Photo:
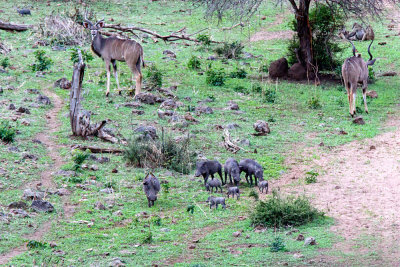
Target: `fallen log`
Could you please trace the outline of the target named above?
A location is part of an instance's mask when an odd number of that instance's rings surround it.
[[[223,138],[224,142],[223,143],[226,149],[231,152],[235,154],[240,150],[241,150],[248,152],[246,150],[240,147],[234,143],[233,143],[231,139],[229,130],[228,129],[224,129],[224,134]]]
[[[91,124],[90,118],[91,116],[91,112],[82,109],[80,101],[81,101],[81,93],[85,67],[85,63],[83,62],[82,55],[80,50],[78,49],[79,61],[74,67],[72,81],[72,86],[70,90],[70,119],[71,129],[74,136],[88,137],[89,136],[96,136],[104,140],[114,143],[118,142],[117,138],[114,137],[104,131],[103,128],[107,122],[104,119],[101,123]]]
[[[124,151],[120,149],[112,148],[101,148],[92,146],[78,145],[73,145],[72,148],[74,149],[78,149],[83,151],[88,150],[93,153],[99,153],[118,154],[122,154]]]
[[[0,20],[0,28],[1,30],[12,31],[16,31],[20,32],[21,31],[25,31],[33,27],[33,25],[17,24],[10,23],[4,22]]]

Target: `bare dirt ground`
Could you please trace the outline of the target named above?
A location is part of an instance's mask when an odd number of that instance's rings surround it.
[[[58,131],[61,125],[57,117],[63,106],[62,100],[52,91],[44,88],[43,93],[51,98],[54,107],[46,113],[47,128],[36,136],[36,139],[40,140],[48,149],[48,154],[53,162],[50,167],[41,174],[41,178],[39,181],[35,181],[31,184],[26,185],[26,188],[34,188],[35,186],[43,190],[50,189],[54,191],[56,185],[53,180],[53,174],[55,170],[59,170],[63,163],[62,159],[58,152],[59,146],[54,139],[54,133]],[[52,222],[49,221],[41,225],[39,229],[33,233],[23,237],[26,239],[40,241],[45,234],[51,229]],[[14,257],[18,256],[27,250],[26,243],[24,245],[13,249],[6,254],[0,256],[0,265],[5,264]],[[68,203],[68,197],[64,196],[62,200],[63,204],[63,217],[66,218],[70,217],[74,211],[74,207]]]
[[[252,42],[263,41],[267,41],[277,39],[289,39],[293,37],[294,33],[294,32],[290,30],[278,31],[269,31],[270,27],[282,24],[284,19],[287,14],[288,13],[282,13],[276,17],[276,20],[272,23],[268,24],[268,26],[263,28],[259,31],[255,33],[250,37],[250,41]]]
[[[294,194],[304,194],[310,197],[317,208],[326,212],[327,216],[334,218],[335,223],[331,230],[344,239],[338,241],[330,251],[324,251],[317,265],[331,264],[335,261],[337,266],[387,264],[386,266],[400,266],[400,214],[398,204],[400,200],[400,119],[394,118],[388,121],[388,125],[397,129],[393,132],[388,132],[367,140],[355,141],[345,145],[337,147],[330,151],[319,148],[307,149],[290,160],[291,171],[278,180],[271,183],[271,188],[280,188],[280,192]],[[313,169],[321,173],[317,178],[317,183],[306,185],[302,182],[305,172]]]

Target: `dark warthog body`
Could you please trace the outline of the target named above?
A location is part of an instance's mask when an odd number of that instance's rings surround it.
[[[253,183],[252,177],[254,177],[255,184],[257,187],[257,180],[263,180],[263,170],[262,166],[255,161],[251,159],[245,159],[240,161],[239,166],[241,172],[245,172],[246,176],[245,177],[248,184],[249,182],[252,187]],[[250,183],[249,181],[248,177],[249,179],[250,177]]]
[[[154,203],[157,199],[157,195],[160,190],[160,183],[158,179],[152,174],[148,174],[145,178],[145,179],[143,183],[143,189],[145,193],[148,200],[148,206],[150,207],[154,205]]]
[[[266,192],[267,194],[268,192],[268,181],[264,180],[260,180],[258,184],[259,190],[262,194],[265,188]]]
[[[215,175],[213,174],[218,173],[223,183],[222,172],[222,166],[218,161],[212,160],[214,161],[210,161],[206,160],[208,161],[203,161],[197,162],[196,167],[195,177],[203,176],[204,180],[204,184],[206,185],[209,175],[213,180]]]
[[[20,15],[24,16],[25,15],[31,15],[31,11],[28,9],[17,9],[17,11]]]
[[[228,199],[231,194],[233,199],[234,198],[236,194],[237,200],[240,198],[240,191],[238,187],[230,187],[229,186],[228,191],[227,193]]]
[[[222,194],[222,186],[221,181],[220,181],[217,179],[208,179],[208,180],[205,186],[207,191],[210,191],[210,189],[212,194],[213,192],[213,188],[215,188],[215,192],[219,191],[218,190],[219,187]]]
[[[238,162],[233,158],[228,158],[224,166],[225,182],[226,184],[227,182],[227,176],[229,175],[230,182],[232,185],[232,179],[233,177],[233,181],[236,186],[238,185],[241,179],[240,176],[240,170]]]
[[[223,197],[215,197],[212,196],[208,197],[207,201],[210,205],[210,209],[213,207],[211,206],[215,206],[216,210],[218,207],[218,205],[222,205],[223,208],[226,209],[225,200],[225,198]]]

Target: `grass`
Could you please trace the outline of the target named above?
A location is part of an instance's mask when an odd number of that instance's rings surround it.
[[[260,16],[266,16],[266,21],[254,16],[249,27],[242,31],[237,27],[228,34],[217,28],[232,26],[230,22],[224,21],[217,27],[215,21],[204,21],[202,9],[188,10],[192,7],[183,1],[111,1],[107,5],[93,1],[90,5],[98,18],[104,17],[109,24],[112,17],[116,23],[137,25],[144,21],[147,28],[163,33],[185,27],[191,33],[208,28],[204,33],[212,39],[232,43],[239,40],[244,46],[244,51],[263,57],[258,58],[213,61],[212,69],[223,69],[227,74],[225,85],[216,87],[206,83],[206,76],[189,69],[188,60],[194,56],[199,60],[204,71],[210,62],[205,59],[214,54],[212,44],[210,50],[199,49],[203,46],[191,43],[187,46],[161,42],[153,43],[150,39],[143,44],[146,62],[155,63],[162,76],[163,87],[177,85],[176,95],[184,106],[177,109],[178,114],[184,115],[189,107],[206,98],[214,98],[214,102],[207,103],[215,113],[198,117],[199,123],[190,125],[187,130],[171,129],[169,122],[156,118],[158,105],[144,107],[144,116],[132,115],[131,108],[119,105],[133,101],[128,94],[131,74],[126,63],[118,63],[121,86],[125,89],[121,97],[115,93],[116,81],[111,77],[112,97],[105,99],[105,67],[101,59],[95,56],[85,71],[83,107],[95,113],[91,116],[94,121],[109,119],[107,126],[125,137],[131,136],[133,129],[142,124],[154,124],[159,131],[163,126],[177,136],[187,136],[187,131],[194,135],[190,142],[196,151],[209,158],[224,161],[233,155],[220,145],[223,131],[214,130],[214,126],[236,123],[241,127],[231,131],[232,140],[249,139],[250,145],[234,155],[237,159],[254,158],[264,167],[266,179],[278,179],[286,170],[285,159],[295,145],[314,146],[322,142],[327,146],[336,146],[355,140],[372,137],[386,130],[384,122],[391,115],[397,115],[400,93],[397,89],[399,77],[379,78],[368,88],[378,92],[380,98],[368,100],[370,114],[363,114],[366,125],[356,127],[348,116],[347,99],[343,86],[336,84],[322,84],[319,88],[307,83],[297,84],[282,81],[270,85],[259,69],[283,55],[288,40],[273,40],[250,43],[247,36],[272,23],[283,10],[272,5],[260,9]],[[206,232],[195,251],[182,265],[201,264],[208,266],[237,264],[252,265],[256,262],[267,265],[274,265],[286,262],[292,265],[300,265],[308,259],[319,255],[318,249],[329,248],[337,238],[328,230],[333,221],[328,219],[302,226],[298,229],[317,239],[318,247],[305,247],[291,237],[281,234],[287,252],[271,253],[266,247],[277,234],[272,228],[263,233],[255,233],[247,216],[256,204],[253,198],[248,196],[252,189],[242,185],[241,200],[227,199],[227,210],[209,210],[205,202],[209,194],[203,190],[202,181],[190,175],[182,175],[159,168],[151,171],[162,181],[168,181],[168,193],[162,188],[154,207],[149,208],[140,183],[148,170],[127,166],[122,156],[110,155],[110,163],[101,164],[88,160],[86,164],[99,166],[97,171],[85,169],[78,174],[79,184],[85,184],[85,191],[68,177],[57,176],[55,180],[57,188],[65,186],[72,191],[69,202],[76,207],[75,215],[67,220],[59,219],[62,212],[61,197],[53,195],[48,198],[55,206],[58,213],[37,215],[26,219],[16,218],[9,225],[0,224],[0,254],[22,244],[26,233],[31,233],[46,221],[52,220],[52,230],[43,237],[42,244],[56,240],[57,248],[44,247],[38,250],[34,248],[12,260],[9,264],[20,265],[107,265],[117,256],[128,265],[164,265],[168,259],[177,259],[183,253],[188,253],[188,244],[198,232]],[[40,48],[54,63],[43,77],[36,77],[29,67],[35,60],[32,47],[36,41],[29,32],[15,33],[0,31],[0,40],[13,49],[7,56],[9,61],[8,73],[0,73],[0,87],[14,86],[17,90],[5,90],[0,97],[0,118],[10,120],[16,113],[7,109],[9,103],[28,106],[35,101],[36,95],[25,94],[27,88],[51,88],[53,82],[62,77],[72,78],[71,54],[67,51],[53,51],[50,46]],[[31,142],[47,126],[43,116],[51,107],[30,108],[32,115],[22,115],[31,121],[31,126],[20,125],[14,143],[0,146],[0,168],[6,170],[6,175],[0,177],[0,205],[5,208],[10,202],[19,200],[26,185],[39,179],[41,172],[52,167],[45,146]],[[62,148],[59,152],[66,163],[62,168],[68,170],[74,168],[70,145],[80,144],[99,146],[113,146],[96,139],[86,140],[71,138],[67,104],[69,91],[55,88],[54,92],[67,103],[58,116],[62,126],[55,136]],[[3,3],[2,14],[11,21],[36,24],[53,11],[60,12],[74,8],[74,3],[62,3],[59,7],[56,3],[32,2],[32,16],[20,17],[13,7],[23,1]],[[396,47],[373,45],[373,53],[381,58],[374,65],[375,73],[399,69]],[[258,119],[269,120],[271,135],[260,137],[253,136],[253,123]],[[379,23],[374,23],[378,41],[390,32]],[[237,70],[238,66],[248,74],[246,79],[230,78],[228,74]],[[178,60],[163,60],[162,50],[174,50]],[[229,100],[235,100],[243,114],[225,109]],[[39,161],[20,161],[24,151],[39,156]],[[317,95],[321,106],[317,109],[309,109],[308,100]],[[274,96],[263,100],[263,88],[273,88]],[[99,192],[111,183],[115,191],[112,195]],[[269,30],[285,30],[289,27],[282,22]],[[365,54],[368,43],[357,43],[357,49]],[[98,210],[93,207],[98,200],[106,206],[107,210]],[[298,260],[292,257],[292,252],[301,252],[306,258]],[[243,229],[241,238],[233,238],[232,233]],[[351,55],[351,48],[344,42],[346,48],[344,56]],[[21,152],[9,152],[10,146],[17,146]],[[151,220],[155,215],[161,218],[160,225]],[[229,252],[231,247],[243,253],[236,255]],[[194,205],[194,212],[185,212],[189,205]],[[79,221],[93,222],[92,226],[76,223]],[[395,42],[394,37],[384,39],[389,44]],[[65,254],[55,254],[53,250],[62,250]],[[259,244],[250,248],[241,244]],[[122,216],[112,214],[121,210]],[[358,96],[357,105],[363,104]],[[262,88],[258,92],[250,88]],[[337,134],[341,130],[348,135]],[[142,217],[144,211],[149,217]]]

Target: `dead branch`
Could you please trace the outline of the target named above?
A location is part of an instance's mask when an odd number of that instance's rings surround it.
[[[117,154],[122,154],[124,151],[120,149],[112,148],[101,148],[92,146],[78,145],[73,145],[72,148],[75,149],[79,149],[83,151],[88,150],[92,153],[100,153]]]
[[[195,38],[191,38],[192,35],[186,35],[183,33],[179,34],[176,32],[177,33],[172,33],[168,35],[162,35],[156,32],[144,28],[132,26],[132,27],[125,26],[121,26],[121,24],[107,24],[102,28],[107,28],[117,30],[123,32],[127,32],[132,34],[136,34],[133,32],[137,31],[144,32],[154,37],[152,38],[160,39],[166,42],[168,41],[171,42],[179,40],[184,40],[196,42],[201,42]],[[222,42],[212,41],[210,42],[215,43],[220,43]],[[184,28],[179,30],[183,32]]]
[[[235,154],[241,149],[245,151],[244,149],[235,144],[231,141],[230,133],[228,129],[224,129],[224,135],[223,137],[224,141],[224,145],[227,150]]]
[[[230,30],[231,30],[239,26],[243,27],[245,26],[243,22],[239,22],[241,23],[238,23],[230,27],[223,27],[222,29],[223,31]]]
[[[1,21],[0,22],[0,28],[1,30],[12,31],[16,31],[20,32],[21,31],[25,31],[31,28],[33,28],[33,25],[17,24],[9,23]]]
[[[105,120],[99,123],[93,124],[90,123],[91,112],[82,109],[80,101],[81,101],[81,96],[82,84],[84,75],[85,63],[83,62],[82,55],[80,50],[78,49],[79,61],[74,67],[72,81],[72,86],[70,92],[70,117],[71,129],[74,135],[83,137],[92,136],[96,136],[104,140],[114,143],[118,142],[117,138],[114,137],[104,131],[103,128],[107,122]]]

